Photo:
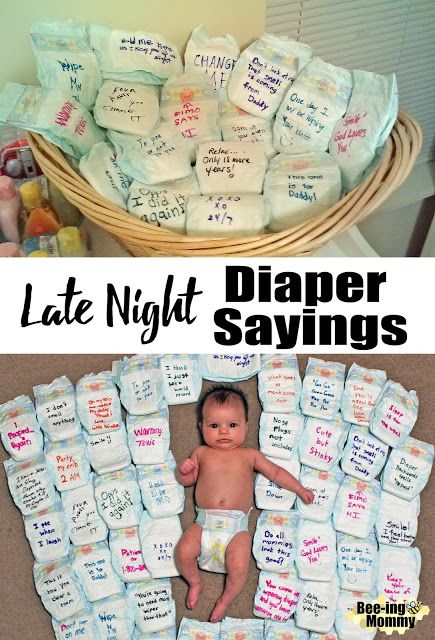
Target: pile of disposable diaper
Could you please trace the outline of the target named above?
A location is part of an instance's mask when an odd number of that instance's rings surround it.
[[[32,24],[30,33],[41,87],[8,83],[0,96],[0,121],[40,133],[60,148],[99,194],[144,222],[189,235],[218,237],[255,235],[267,231],[280,231],[321,214],[339,200],[342,194],[356,187],[373,167],[396,119],[398,102],[395,74],[384,76],[361,70],[350,71],[333,65],[316,56],[311,47],[288,38],[266,33],[241,52],[234,36],[209,37],[201,25],[193,30],[183,60],[177,48],[161,34],[139,31],[116,30],[78,22],[46,19]]]
[[[23,518],[25,533],[34,557],[34,583],[43,604],[51,616],[56,639],[113,640],[169,640],[197,638],[213,640],[371,640],[377,630],[361,628],[346,615],[361,601],[371,601],[381,595],[393,603],[417,601],[419,589],[420,553],[414,544],[419,516],[419,495],[429,479],[435,447],[410,436],[418,414],[417,392],[405,390],[399,382],[388,380],[386,372],[352,364],[346,375],[344,364],[309,358],[303,382],[295,355],[207,355],[132,356],[113,363],[112,371],[84,375],[75,386],[64,376],[33,388],[34,401],[24,394],[0,406],[0,436],[10,458],[4,462],[10,493]],[[275,463],[287,469],[315,494],[313,504],[306,503],[258,474],[255,483],[255,503],[260,510],[253,542],[253,553],[259,572],[252,619],[225,618],[220,624],[183,619],[177,633],[176,614],[170,579],[178,575],[173,551],[182,534],[179,514],[184,510],[184,489],[175,479],[175,461],[170,449],[169,406],[197,402],[203,379],[219,382],[236,382],[257,376],[261,413],[258,435],[260,450]]]

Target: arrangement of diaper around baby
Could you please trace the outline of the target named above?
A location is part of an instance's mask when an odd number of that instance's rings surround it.
[[[38,68],[39,87],[8,83],[0,96],[0,121],[39,133],[63,150],[73,165],[99,194],[144,222],[182,234],[213,237],[252,236],[265,232],[282,231],[322,214],[362,181],[374,167],[397,116],[398,100],[395,74],[383,76],[367,71],[343,69],[317,57],[311,47],[291,39],[266,33],[242,51],[232,35],[209,37],[201,26],[194,28],[183,56],[162,34],[85,25],[74,20],[58,21],[46,18],[31,25],[30,37]]]
[[[303,640],[371,640],[377,629],[361,629],[345,615],[361,600],[370,601],[382,595],[392,603],[417,601],[421,560],[416,540],[421,495],[430,475],[435,447],[410,435],[418,417],[418,397],[381,371],[352,364],[346,374],[345,365],[310,357],[302,380],[296,355],[207,355],[132,356],[113,363],[112,371],[84,375],[75,386],[64,376],[33,388],[34,400],[24,394],[0,406],[0,437],[10,458],[4,462],[10,493],[23,518],[24,531],[34,558],[34,586],[51,618],[57,640],[79,637],[89,640],[172,640],[190,637],[221,640],[293,638]],[[177,632],[171,578],[182,575],[188,586],[186,605],[193,610],[201,597],[201,570],[226,574],[225,587],[206,623],[184,617]],[[171,450],[170,406],[196,403],[202,444],[186,458],[175,460]],[[256,376],[258,381],[258,395],[262,409],[258,431],[259,449],[244,446],[249,417],[248,401],[237,382]],[[244,589],[252,554],[259,570],[252,619],[227,618],[226,611]],[[184,510],[184,487],[195,485],[196,520],[183,530],[179,516]],[[247,531],[253,499],[260,512],[252,541]],[[216,383],[201,394],[202,379]]]

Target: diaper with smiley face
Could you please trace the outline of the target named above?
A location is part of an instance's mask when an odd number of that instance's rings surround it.
[[[235,510],[218,510],[197,508],[197,517],[196,522],[202,526],[201,551],[198,561],[199,568],[207,571],[221,573],[226,573],[225,560],[225,554],[227,546],[238,532],[248,530],[249,513]]]

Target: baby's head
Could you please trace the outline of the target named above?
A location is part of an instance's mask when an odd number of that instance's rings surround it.
[[[199,427],[206,444],[212,448],[222,450],[229,450],[234,449],[242,445],[245,439],[248,426],[248,405],[245,394],[239,389],[230,385],[222,385],[213,387],[206,391],[199,401],[197,407]]]

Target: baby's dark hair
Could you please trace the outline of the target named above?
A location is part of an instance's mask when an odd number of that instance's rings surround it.
[[[248,404],[246,394],[239,388],[230,384],[223,385],[216,385],[206,390],[201,396],[197,404],[197,418],[198,424],[202,423],[203,415],[203,408],[206,401],[211,398],[218,404],[224,404],[232,397],[236,397],[240,399],[243,405],[246,421],[248,421]]]

